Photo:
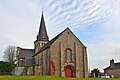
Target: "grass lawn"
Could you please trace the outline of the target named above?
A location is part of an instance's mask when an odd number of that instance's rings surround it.
[[[120,80],[119,78],[114,79],[116,78],[113,78],[106,79],[104,78],[66,78],[62,77],[48,76],[0,76],[0,80]]]

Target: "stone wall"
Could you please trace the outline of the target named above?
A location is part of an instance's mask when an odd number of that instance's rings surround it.
[[[35,67],[35,75],[48,75],[50,70],[49,66],[50,64],[49,65],[50,60],[49,62],[50,57],[49,59],[50,55],[49,48],[39,53],[38,55],[34,56],[35,60],[35,61],[38,66]]]
[[[47,41],[37,41],[37,40],[34,42],[35,54],[47,43],[49,42]]]
[[[108,69],[110,70],[105,70],[104,73],[111,77],[114,75],[115,78],[120,78],[120,69]]]
[[[62,34],[52,45],[50,49],[51,51],[51,57],[53,61],[55,64],[56,74],[54,75],[59,76],[64,76],[65,78],[65,70],[64,68],[68,65],[74,66],[75,68],[75,73],[76,75],[74,76],[82,78],[84,77],[88,77],[88,70],[87,59],[87,55],[86,48],[73,34],[68,30],[66,30],[66,31],[62,33]],[[68,47],[69,48],[72,50],[72,61],[70,62],[66,62],[65,59],[66,61],[65,56],[65,51]],[[84,48],[84,52],[82,52],[82,48]],[[59,57],[60,56],[62,57]]]
[[[34,53],[34,49],[25,49],[18,47],[17,46],[17,51],[19,55],[18,56],[18,65],[19,67],[23,67],[27,65],[29,65],[33,63],[33,58],[32,57]]]

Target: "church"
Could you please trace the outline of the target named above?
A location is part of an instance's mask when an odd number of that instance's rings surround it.
[[[57,36],[50,40],[49,39],[46,28],[43,12],[42,11],[40,25],[38,34],[35,41],[34,42],[34,49],[26,49],[19,47],[17,47],[18,57],[18,67],[22,67],[25,69],[26,66],[30,66],[28,67],[27,68],[26,75],[48,75],[55,76],[70,77],[83,78],[87,78],[88,76],[88,67],[87,52],[87,48],[74,34],[69,28],[67,28],[57,35]],[[33,65],[35,66],[32,66]]]

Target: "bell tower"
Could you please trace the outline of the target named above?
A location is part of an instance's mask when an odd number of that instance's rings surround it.
[[[43,12],[42,10],[41,20],[38,34],[35,42],[34,41],[35,54],[46,44],[49,40],[47,32],[45,23],[44,18]]]

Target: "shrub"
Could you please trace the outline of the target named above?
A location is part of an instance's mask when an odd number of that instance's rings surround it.
[[[0,75],[5,75],[12,74],[12,72],[14,69],[16,65],[13,63],[0,61]]]

